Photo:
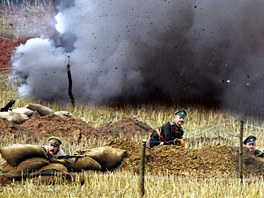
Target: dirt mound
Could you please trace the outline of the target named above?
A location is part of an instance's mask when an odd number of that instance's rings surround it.
[[[119,121],[112,123],[113,122],[109,123],[103,124],[97,129],[102,133],[100,134],[104,136],[119,137],[134,137],[136,136],[142,138],[148,138],[152,130],[152,128],[147,124],[143,122],[142,122],[135,118],[125,117]]]
[[[148,125],[133,118],[124,118],[120,121],[103,125],[97,129],[93,128],[87,123],[79,119],[73,118],[65,118],[55,115],[41,116],[35,112],[33,116],[22,124],[14,124],[4,119],[0,119],[0,137],[4,140],[10,140],[17,143],[22,143],[18,141],[27,138],[29,143],[36,143],[40,140],[49,136],[54,135],[62,137],[67,142],[78,145],[83,142],[87,142],[91,138],[105,138],[105,145],[127,150],[127,155],[119,166],[111,171],[117,171],[122,170],[136,173],[140,173],[140,163],[142,151],[142,142],[137,138],[133,138],[133,134],[138,137],[146,137],[151,129]],[[160,173],[172,174],[191,177],[219,177],[238,178],[239,174],[238,148],[233,147],[223,143],[213,144],[209,142],[197,147],[180,148],[173,145],[158,146],[151,150],[147,145],[146,154],[146,173],[153,175]],[[255,157],[245,149],[243,159],[243,163],[244,173],[246,177],[263,177],[264,160]]]
[[[160,173],[172,174],[176,175],[196,177],[196,178],[213,177],[239,178],[239,149],[234,147],[218,144],[220,145],[205,145],[201,148],[186,149],[177,147],[173,145],[166,145],[154,147],[154,149],[146,148],[146,173],[153,175]],[[137,142],[127,138],[119,138],[117,139],[109,140],[108,145],[119,148],[128,150],[128,157],[124,159],[121,165],[116,170],[130,170],[136,173],[140,173],[140,164],[142,149],[142,143]],[[245,149],[243,155],[243,168],[245,177],[263,177],[264,159],[254,157],[249,151]]]
[[[41,117],[38,113],[34,113],[31,118],[22,124],[18,125],[1,118],[0,121],[0,138],[5,138],[9,136],[17,141],[23,138],[29,139],[27,143],[33,143],[39,141],[37,140],[46,139],[50,136],[55,136],[62,137],[66,141],[79,144],[88,139],[93,138],[98,136],[98,131],[85,122],[81,120],[73,118],[66,118],[58,116],[54,114]]]

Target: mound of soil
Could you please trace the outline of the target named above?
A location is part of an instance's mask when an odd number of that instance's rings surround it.
[[[120,137],[133,137],[137,136],[143,139],[144,138],[148,138],[152,130],[152,128],[147,124],[138,120],[135,118],[126,117],[126,118],[121,119],[121,120],[114,123],[111,122],[111,123],[102,124],[98,129],[101,133],[103,136]]]
[[[65,118],[55,115],[40,116],[36,112],[31,118],[22,124],[14,124],[4,119],[0,119],[0,137],[3,140],[12,140],[17,143],[22,143],[18,140],[28,139],[28,143],[37,143],[42,139],[52,135],[63,137],[64,140],[73,144],[79,144],[86,141],[91,138],[105,138],[105,145],[113,147],[127,150],[128,155],[123,160],[121,164],[116,168],[109,171],[127,171],[136,173],[140,173],[140,165],[143,143],[137,138],[133,138],[133,135],[137,137],[145,137],[150,129],[146,123],[141,122],[134,118],[125,118],[117,122],[110,123],[103,125],[97,129],[92,127],[84,121],[74,118]],[[197,178],[206,177],[219,177],[238,178],[239,174],[238,149],[223,143],[213,144],[204,143],[197,148],[193,147],[182,148],[172,145],[168,145],[158,146],[152,149],[147,146],[146,151],[146,174],[154,175],[161,173],[171,174]],[[264,163],[261,158],[256,158],[245,149],[243,156],[243,163],[244,175],[247,177],[263,177]]]
[[[3,138],[7,136],[13,137],[14,141],[17,142],[21,139],[28,139],[28,143],[34,143],[40,140],[46,140],[49,136],[53,136],[63,137],[64,140],[73,143],[77,143],[78,145],[90,138],[95,138],[99,136],[98,130],[92,127],[88,124],[80,119],[61,117],[54,114],[42,117],[37,113],[35,112],[30,119],[22,124],[15,124],[8,121],[4,119],[0,118],[0,137]]]

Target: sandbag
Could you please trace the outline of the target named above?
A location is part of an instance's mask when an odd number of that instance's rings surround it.
[[[23,161],[16,167],[11,166],[11,165],[6,162],[5,163],[1,165],[1,170],[3,173],[7,173],[11,176],[15,177],[21,175],[23,172],[23,175],[25,175],[34,171],[35,171],[40,168],[48,164],[50,162],[46,159],[37,157],[35,158],[30,158]]]
[[[38,104],[30,103],[25,106],[24,107],[29,109],[33,111],[37,111],[38,112],[40,116],[44,116],[46,115],[53,114],[53,110],[50,108],[46,106],[45,106]]]
[[[26,115],[22,113],[18,113],[10,111],[7,112],[0,112],[0,117],[3,118],[7,119],[7,120],[16,124],[21,124],[30,118]]]
[[[72,114],[70,112],[66,111],[57,111],[53,114],[60,116],[60,117],[64,117],[68,118],[72,117]]]
[[[49,163],[48,165],[44,166],[35,172],[30,174],[30,178],[36,178],[32,180],[35,181],[33,182],[39,181],[39,183],[50,184],[56,184],[67,181],[73,181],[73,177],[68,173],[68,169],[62,164],[58,163]]]
[[[4,173],[3,175],[0,171],[0,185],[6,185],[12,183],[13,179],[9,177],[7,177]]]
[[[31,117],[34,112],[34,111],[31,110],[27,108],[23,107],[20,108],[12,109],[12,112],[24,114],[28,116],[29,117]]]
[[[113,148],[109,146],[105,146],[103,147],[99,147],[79,152],[79,154],[83,154],[89,156],[98,162],[99,162],[103,169],[110,169],[114,168],[121,163],[122,159],[127,155],[127,151],[122,149]]]
[[[79,158],[73,157],[66,159],[64,159],[60,160],[60,164],[61,163],[69,169],[67,170],[79,172],[85,170],[101,170],[102,168],[100,164],[92,158],[88,156],[84,156],[86,157]]]
[[[18,166],[19,164],[20,163],[26,159],[36,157],[46,158],[47,160],[47,156],[46,151],[44,147],[28,144],[14,144],[12,145],[0,148],[0,152],[2,156],[7,162],[9,164],[14,167]]]
[[[37,170],[34,174],[52,175],[54,175],[60,173],[68,173],[68,169],[63,164],[59,163],[49,163],[48,165],[44,166]]]

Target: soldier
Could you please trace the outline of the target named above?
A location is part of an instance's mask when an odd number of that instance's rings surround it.
[[[243,143],[244,145],[244,147],[248,148],[250,152],[251,152],[257,157],[264,157],[264,152],[258,149],[256,149],[256,140],[257,138],[255,136],[251,135],[249,136],[245,139]]]
[[[180,109],[175,112],[175,117],[174,121],[170,121],[165,124],[164,124],[159,128],[154,130],[151,135],[150,138],[150,148],[153,148],[154,146],[166,144],[172,144],[181,146],[185,146],[183,139],[184,129],[183,131],[182,125],[184,124],[185,118],[187,115],[186,111],[184,109]]]
[[[48,156],[53,156],[57,157],[62,156],[66,156],[65,152],[61,149],[60,145],[62,144],[62,140],[60,138],[53,136],[49,138],[48,139],[48,145],[44,146],[44,147],[46,150],[48,154]]]

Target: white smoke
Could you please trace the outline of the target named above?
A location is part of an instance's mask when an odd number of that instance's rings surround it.
[[[13,68],[15,74],[19,73],[25,81],[19,89],[21,96],[63,100],[68,100],[67,89],[68,84],[66,69],[68,56],[70,56],[70,63],[73,82],[73,95],[78,102],[106,103],[121,99],[141,101],[165,100],[183,102],[181,101],[203,104],[216,104],[234,108],[234,104],[240,104],[247,109],[255,109],[262,110],[264,102],[252,98],[252,96],[263,97],[263,90],[262,83],[264,71],[261,67],[264,59],[263,53],[264,41],[264,2],[257,0],[248,1],[244,0],[187,0],[183,1],[153,0],[125,0],[117,1],[99,0],[95,1],[85,0],[63,0],[57,2],[58,13],[55,18],[57,22],[56,27],[60,40],[59,44],[52,38],[39,38],[31,39],[24,45],[18,47],[13,57]]]

